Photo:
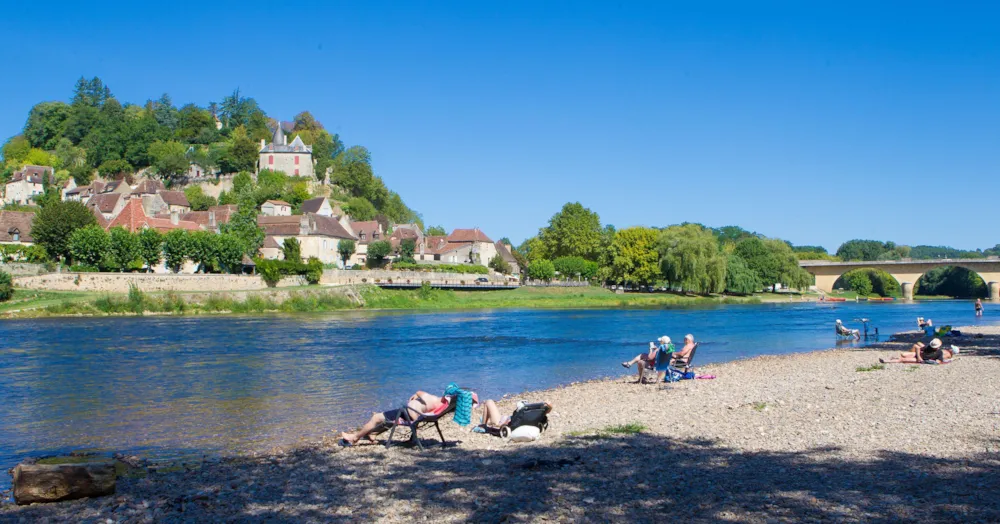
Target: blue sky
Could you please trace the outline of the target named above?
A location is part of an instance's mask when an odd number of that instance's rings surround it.
[[[78,76],[100,76],[120,100],[139,103],[168,91],[177,104],[217,101],[237,87],[257,99],[270,116],[287,120],[306,109],[349,144],[369,147],[377,173],[431,224],[481,228],[495,238],[510,236],[516,243],[536,232],[566,201],[580,201],[617,227],[698,221],[713,226],[735,224],[800,244],[821,244],[832,250],[850,238],[892,239],[898,243],[988,247],[1000,242],[993,211],[1000,185],[1000,8],[987,3],[819,2],[685,4],[582,2],[404,2],[212,4],[208,3],[65,5],[22,3],[6,7],[0,26],[6,75],[0,86],[0,136],[18,134],[33,103],[67,98]]]

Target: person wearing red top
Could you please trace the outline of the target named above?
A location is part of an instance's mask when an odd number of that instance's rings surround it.
[[[373,440],[372,432],[387,422],[395,421],[403,415],[403,409],[407,410],[411,420],[425,414],[433,414],[447,403],[442,398],[423,391],[419,391],[410,397],[405,408],[395,409],[384,412],[375,412],[370,420],[354,433],[344,432],[340,435],[347,445],[354,445],[362,438]]]

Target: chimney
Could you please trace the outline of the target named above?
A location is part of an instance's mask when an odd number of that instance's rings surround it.
[[[300,220],[300,236],[307,236],[310,232],[310,218],[306,215],[301,215]]]
[[[178,225],[179,221],[179,212],[176,210],[172,210],[170,213],[170,221],[172,225]]]
[[[283,141],[283,145],[287,145],[287,136],[283,134],[282,137]]]
[[[508,251],[512,253],[513,252],[512,245],[509,243],[505,243],[504,246]]]
[[[266,141],[265,139],[261,139],[261,149],[264,149],[266,145]]]

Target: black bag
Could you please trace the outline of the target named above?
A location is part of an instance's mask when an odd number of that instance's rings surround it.
[[[508,427],[512,430],[525,425],[529,425],[537,427],[543,431],[547,428],[548,424],[547,414],[551,409],[548,403],[540,402],[541,403],[523,404],[518,406],[512,415]]]

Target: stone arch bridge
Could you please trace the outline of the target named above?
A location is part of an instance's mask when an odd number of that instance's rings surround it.
[[[904,300],[912,300],[914,285],[925,272],[938,267],[953,266],[961,267],[977,273],[988,286],[989,296],[992,301],[1000,301],[1000,258],[992,257],[983,259],[953,259],[878,261],[853,261],[849,262],[817,260],[801,260],[799,265],[814,276],[816,288],[825,292],[831,292],[837,279],[845,273],[853,269],[866,268],[881,269],[895,278],[900,284]]]

